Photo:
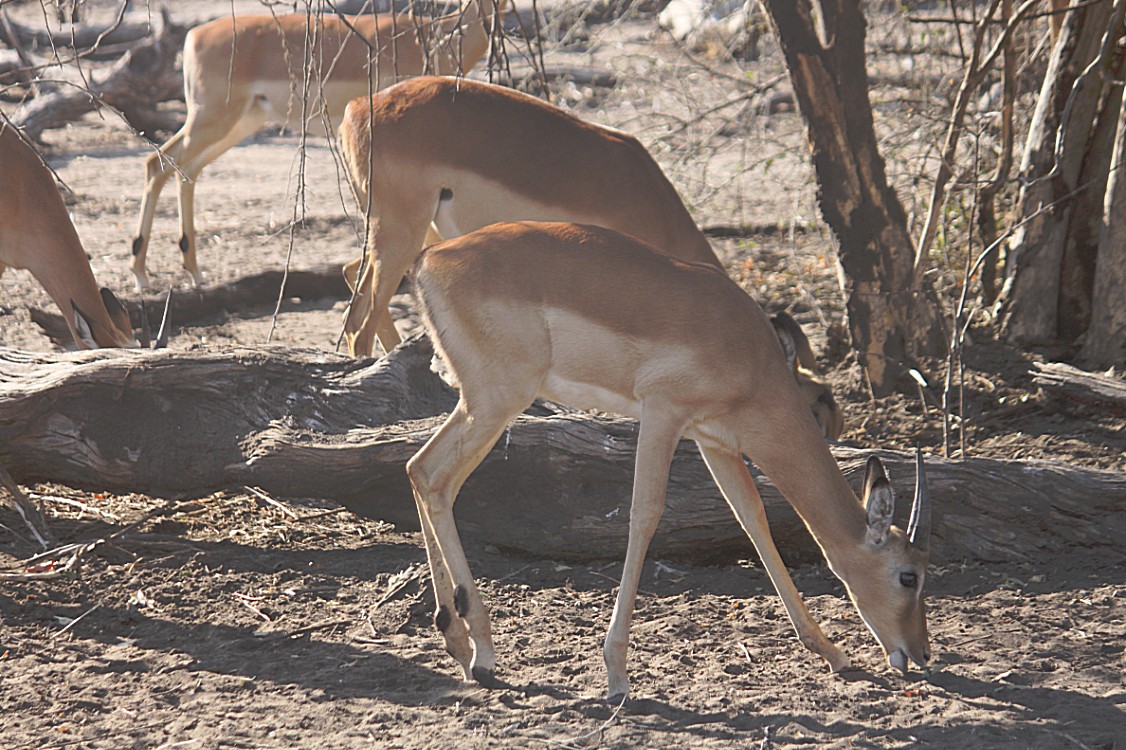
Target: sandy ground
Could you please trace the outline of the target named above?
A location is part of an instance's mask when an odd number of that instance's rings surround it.
[[[465,540],[493,620],[502,677],[515,687],[490,691],[462,681],[430,623],[432,606],[419,535],[355,516],[316,499],[294,500],[282,508],[247,493],[220,493],[189,502],[98,548],[78,575],[30,583],[0,582],[0,746],[7,748],[550,748],[903,747],[1113,750],[1126,747],[1126,548],[1064,549],[1025,564],[936,559],[927,580],[935,670],[904,677],[888,669],[841,587],[824,565],[796,568],[793,577],[829,636],[851,655],[858,669],[834,676],[798,643],[762,569],[751,559],[711,568],[652,560],[644,572],[630,655],[633,698],[621,708],[606,703],[601,648],[621,564],[578,565],[512,555]],[[799,117],[742,104],[697,118],[690,105],[732,97],[741,89],[652,35],[652,16],[591,28],[584,42],[549,51],[549,64],[614,69],[620,80],[614,90],[561,85],[558,95],[583,115],[637,132],[673,177],[702,224],[755,224],[761,234],[715,243],[733,276],[770,309],[792,309],[822,351],[827,342],[820,323],[841,320],[828,234],[818,223]],[[268,269],[342,263],[358,253],[350,199],[329,148],[311,143],[301,164],[298,136],[264,131],[208,168],[197,193],[200,260],[210,285]],[[1028,357],[990,342],[985,328],[967,358],[978,417],[1004,397],[1027,405],[969,425],[974,455],[1034,457],[1125,471],[1122,420],[1051,407],[1028,382]],[[148,145],[113,118],[92,116],[46,136],[48,158],[70,190],[73,216],[100,282],[130,296],[129,253]],[[870,404],[848,359],[831,353],[824,362],[849,420],[845,440],[864,446],[940,445],[938,420],[907,396]],[[93,541],[143,517],[166,500],[42,485],[29,489],[43,499],[63,541]],[[28,319],[27,307],[50,308],[50,301],[26,273],[10,271],[0,279],[0,343],[40,351],[54,346]],[[333,349],[338,335],[343,300],[287,302],[276,324],[273,344]],[[173,348],[265,343],[272,325],[270,305],[174,329]],[[169,190],[160,204],[149,263],[156,286],[188,289],[178,263],[175,197]],[[878,111],[889,136],[890,168],[911,207],[910,175],[919,163],[896,161],[895,106],[889,98]],[[0,529],[0,566],[8,568],[33,550]],[[780,70],[776,57],[746,64],[761,82]],[[19,530],[19,520],[4,509],[0,524]],[[303,174],[303,208],[294,205]]]

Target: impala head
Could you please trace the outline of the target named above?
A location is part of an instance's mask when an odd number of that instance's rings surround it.
[[[782,312],[772,317],[771,321],[788,363],[793,372],[804,400],[808,403],[823,435],[828,441],[836,441],[843,431],[844,423],[843,414],[834,397],[831,388],[816,376],[816,361],[808,340],[798,324],[789,314]]]
[[[867,517],[867,528],[864,541],[846,563],[852,571],[844,571],[849,594],[866,624],[884,649],[889,665],[906,673],[910,661],[925,668],[930,656],[923,589],[929,553],[930,511],[921,453],[916,453],[916,490],[908,527],[905,531],[891,525],[895,501],[893,490],[881,463],[876,456],[869,457],[864,482],[864,501]]]

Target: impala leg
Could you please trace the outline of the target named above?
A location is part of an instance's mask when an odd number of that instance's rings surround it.
[[[698,443],[702,455],[713,477],[740,523],[752,541],[784,606],[801,642],[809,649],[825,659],[834,673],[850,667],[849,660],[824,634],[809,612],[794,584],[776,548],[770,532],[762,499],[741,455],[707,447]]]
[[[663,512],[670,464],[683,426],[682,421],[663,414],[651,414],[643,408],[637,449],[628,541],[622,577],[604,647],[604,657],[608,678],[608,698],[616,703],[628,696],[629,688],[627,658],[630,626],[645,555]]]
[[[453,515],[453,505],[460,487],[493,446],[510,420],[532,399],[528,399],[513,410],[494,405],[475,406],[471,415],[464,395],[447,420],[427,443],[406,465],[424,530],[437,603],[436,623],[443,632],[447,649],[461,664],[467,675],[488,688],[499,684],[494,677],[495,655],[489,618],[474,581],[459,538]],[[472,648],[471,659],[464,639],[467,634]]]
[[[146,160],[146,177],[137,229],[132,244],[132,268],[139,292],[149,288],[150,284],[146,269],[146,257],[158,198],[169,178],[176,170],[175,164],[182,151],[182,144],[185,130],[181,129],[155,153],[151,154]]]
[[[470,642],[465,620],[457,615],[454,594],[455,590],[428,517],[423,511],[416,491],[415,496],[419,509],[421,527],[423,535],[436,603],[436,607],[433,622],[437,630],[442,634],[447,652],[462,666],[465,681],[473,679],[472,671],[473,647]]]
[[[374,350],[374,341],[377,336],[384,351],[389,352],[402,342],[389,311],[390,302],[403,278],[421,251],[430,219],[419,217],[415,220],[409,217],[398,217],[394,222],[387,220],[371,220],[366,247],[369,262],[363,277],[356,282],[360,289],[345,319],[345,334],[352,356],[371,355]],[[366,299],[361,300],[361,295],[368,295]]]
[[[268,117],[268,112],[255,100],[251,100],[245,107],[241,116],[225,130],[194,128],[187,130],[184,140],[182,162],[183,175],[179,182],[180,248],[182,255],[182,265],[191,276],[196,287],[201,287],[203,279],[198,267],[196,239],[194,224],[194,192],[199,175],[205,167],[231,148],[260,129]]]

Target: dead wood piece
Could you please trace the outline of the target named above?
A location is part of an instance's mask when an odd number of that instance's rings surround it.
[[[1045,389],[1052,395],[1063,400],[1087,405],[1114,415],[1126,416],[1126,382],[1112,376],[1089,372],[1061,363],[1036,363],[1033,382]]]
[[[0,458],[21,481],[50,481],[114,491],[137,491],[160,497],[199,496],[215,490],[255,486],[274,497],[332,498],[361,515],[416,529],[418,517],[403,466],[435,431],[457,396],[429,370],[433,351],[425,338],[416,336],[379,361],[280,347],[187,352],[102,350],[69,354],[34,354],[0,347]],[[541,409],[517,418],[463,488],[456,508],[465,539],[562,559],[619,558],[626,545],[637,424],[631,420]],[[1126,474],[1080,469],[1045,462],[974,459],[957,463],[930,457],[927,472],[936,506],[935,559],[1019,560],[1081,547],[1116,546],[1126,532]],[[667,510],[652,548],[655,556],[703,561],[753,555],[748,541],[720,496],[693,444],[684,442],[671,470]],[[775,540],[791,562],[818,559],[821,555],[798,518],[769,482],[758,477]],[[881,452],[902,497],[910,496],[914,480],[911,455]],[[869,452],[838,446],[832,449],[850,481],[858,485]]]
[[[18,109],[10,119],[30,137],[38,140],[45,130],[63,126],[104,104],[119,110],[128,121],[144,132],[144,123],[154,116],[156,103],[182,97],[182,77],[175,65],[176,57],[183,45],[188,28],[172,24],[166,17],[150,37],[134,46],[116,62],[106,68],[96,68],[89,72],[89,86],[66,86],[37,97]]]
[[[230,313],[257,308],[273,310],[283,278],[283,270],[269,270],[227,283],[188,291],[177,291],[173,294],[169,310],[171,324],[177,328],[200,323]],[[307,300],[327,299],[346,300],[351,295],[338,264],[325,264],[309,269],[291,269],[285,283],[285,298]],[[159,327],[165,304],[165,297],[162,293],[145,296],[143,305],[140,300],[123,299],[135,328],[142,329],[144,310],[148,313],[150,329],[155,330]],[[56,313],[30,308],[31,320],[41,327],[52,340],[65,343],[71,340],[69,328],[62,316]]]
[[[31,49],[51,51],[64,49],[81,51],[90,49],[96,44],[102,49],[109,46],[131,45],[149,36],[153,31],[150,13],[138,12],[125,15],[118,23],[116,19],[108,23],[68,25],[62,28],[46,29],[38,29],[15,22],[11,22],[12,34],[19,44]]]

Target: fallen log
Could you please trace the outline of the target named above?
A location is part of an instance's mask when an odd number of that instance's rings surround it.
[[[433,432],[457,397],[430,369],[432,350],[425,338],[412,338],[383,360],[353,359],[324,352],[264,347],[218,351],[162,352],[107,350],[43,354],[0,348],[0,459],[20,482],[53,481],[89,489],[140,492],[162,498],[196,497],[215,490],[259,486],[275,497],[332,498],[362,515],[413,528],[418,522],[403,466]],[[631,420],[588,415],[541,406],[518,418],[463,488],[456,510],[465,539],[557,558],[592,559],[620,557],[625,548],[636,426]],[[973,459],[957,463],[928,457],[928,476],[935,503],[934,560],[1020,560],[1077,546],[1119,548],[1126,529],[1126,475],[1041,462]],[[694,446],[686,441],[679,449],[671,471],[668,507],[653,546],[654,555],[703,561],[753,555],[750,546],[715,489]],[[815,559],[819,554],[801,523],[772,486],[758,477],[776,542],[790,562]],[[912,456],[881,451],[901,497],[910,497],[913,481]],[[850,481],[857,487],[868,451],[836,446],[833,451]]]
[[[10,119],[31,138],[39,140],[44,130],[60,127],[103,105],[119,110],[129,123],[140,132],[146,132],[165,119],[156,112],[156,104],[183,96],[183,79],[175,63],[189,29],[169,22],[166,13],[162,12],[162,22],[155,25],[152,35],[134,46],[112,65],[97,67],[88,72],[89,85],[66,86],[37,96],[16,110]]]
[[[1114,415],[1126,416],[1126,382],[1112,376],[1089,372],[1061,363],[1036,363],[1032,381],[1043,388],[1054,397],[1063,401],[1080,404],[1104,411]]]
[[[168,317],[175,328],[198,324],[226,314],[275,305],[285,276],[285,299],[315,300],[328,298],[340,300],[349,299],[350,293],[339,264],[323,264],[307,269],[290,269],[287,276],[283,270],[267,270],[229,282],[190,290],[173,292]],[[165,305],[164,293],[146,295],[144,299],[121,297],[135,329],[141,329],[144,313],[148,314],[150,330],[159,329]],[[73,338],[64,318],[56,312],[30,308],[31,319],[54,341],[64,345]]]

